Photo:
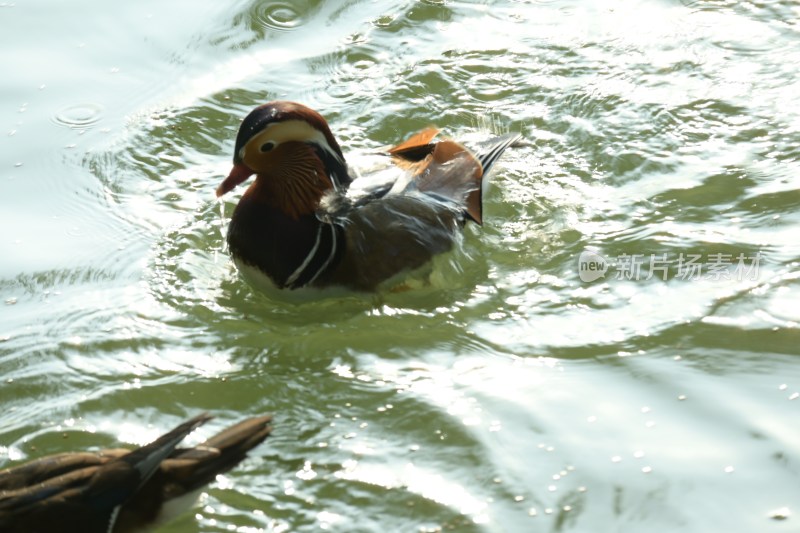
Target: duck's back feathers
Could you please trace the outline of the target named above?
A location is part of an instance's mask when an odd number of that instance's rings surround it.
[[[138,531],[164,522],[173,516],[164,509],[212,480],[217,473],[225,472],[241,461],[252,447],[263,441],[270,432],[269,417],[253,418],[227,429],[200,446],[182,450],[175,447],[192,431],[211,418],[204,413],[185,422],[152,443],[132,451],[121,449],[58,454],[0,472],[0,530],[4,533],[70,532],[101,533]],[[186,504],[191,505],[194,499],[187,499]]]
[[[42,459],[18,469],[10,469],[0,474],[0,486],[17,488],[0,491],[0,530],[7,532],[65,531],[106,532],[113,531],[120,507],[142,488],[155,472],[161,463],[190,432],[210,418],[205,413],[182,424],[150,444],[130,452],[120,453],[116,451],[98,454],[93,458],[83,452],[77,455],[65,454]]]
[[[32,487],[71,472],[101,465],[131,451],[126,449],[113,449],[94,453],[90,452],[63,453],[44,457],[16,467],[0,472],[0,511],[11,506],[12,499],[4,497],[6,492]]]
[[[265,440],[272,430],[270,424],[272,416],[262,416],[248,419],[224,430],[196,447],[185,449],[176,449],[161,465],[150,481],[125,504],[120,513],[118,531],[136,531],[142,528],[166,523],[183,513],[193,504],[202,488],[213,481],[217,476],[230,470],[245,458],[251,449]]]
[[[340,262],[323,281],[327,284],[341,285],[356,290],[367,291],[374,290],[379,284],[400,272],[416,269],[426,263],[434,255],[447,251],[452,245],[458,229],[463,223],[463,213],[452,202],[445,200],[440,201],[420,192],[409,192],[401,195],[386,195],[378,202],[369,202],[343,213],[332,222],[343,228],[344,236]]]
[[[521,137],[516,133],[499,136],[480,143],[471,151],[458,142],[448,139],[437,142],[431,140],[438,134],[438,130],[430,128],[419,133],[397,146],[386,151],[396,164],[407,171],[407,175],[394,183],[390,191],[399,193],[411,190],[418,190],[442,198],[446,198],[461,205],[467,217],[477,223],[482,225],[482,207],[483,179],[505,150]]]
[[[387,168],[371,176],[369,185],[361,186],[362,177],[355,179],[348,193],[332,192],[323,198],[318,215],[321,221],[343,228],[344,236],[340,262],[328,275],[318,278],[321,283],[343,285],[358,290],[373,290],[383,281],[400,272],[416,269],[438,254],[450,249],[459,229],[467,219],[482,223],[482,198],[483,178],[505,149],[520,137],[516,134],[500,136],[480,144],[474,153],[453,140],[431,141],[439,131],[432,128],[415,135],[403,143],[384,152],[392,158],[395,168]],[[399,179],[397,166],[402,170]]]

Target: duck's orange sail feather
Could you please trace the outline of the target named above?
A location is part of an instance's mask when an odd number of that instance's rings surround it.
[[[431,141],[441,132],[437,128],[429,127],[415,134],[403,142],[384,151],[391,155],[409,161],[419,161],[429,154],[432,150]]]

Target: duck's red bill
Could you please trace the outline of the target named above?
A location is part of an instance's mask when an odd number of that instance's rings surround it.
[[[219,197],[225,194],[249,178],[254,172],[243,163],[235,163],[227,178],[220,184],[216,191],[216,196]]]

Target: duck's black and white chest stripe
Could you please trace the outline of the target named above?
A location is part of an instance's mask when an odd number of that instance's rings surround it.
[[[333,265],[343,246],[343,229],[334,223],[320,223],[317,230],[316,237],[312,247],[304,259],[292,272],[284,282],[284,287],[293,289],[311,285]]]

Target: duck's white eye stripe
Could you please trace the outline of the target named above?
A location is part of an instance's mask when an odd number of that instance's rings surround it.
[[[317,145],[337,160],[343,162],[339,154],[331,147],[323,133],[304,121],[300,120],[288,120],[286,121],[273,123],[267,126],[264,130],[253,137],[248,143],[257,146],[261,149],[267,142],[272,142],[273,146],[283,142],[295,141],[313,143]]]

